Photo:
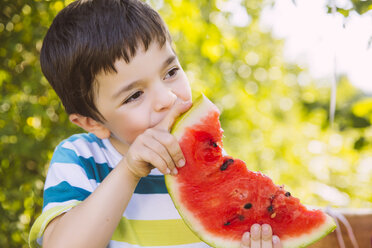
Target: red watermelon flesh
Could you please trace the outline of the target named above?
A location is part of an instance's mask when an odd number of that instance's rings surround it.
[[[320,210],[309,210],[295,197],[285,190],[283,186],[276,186],[270,178],[261,173],[248,170],[246,164],[242,161],[223,154],[222,145],[222,130],[220,126],[218,109],[203,95],[196,101],[191,109],[177,121],[172,130],[179,142],[186,159],[186,165],[179,169],[178,175],[174,176],[166,175],[166,181],[167,187],[177,209],[184,220],[195,234],[204,241],[214,247],[239,247],[243,233],[250,230],[251,225],[255,223],[262,224],[266,223],[271,225],[274,234],[279,236],[284,247],[304,247],[314,242],[329,233],[336,227],[332,219]]]

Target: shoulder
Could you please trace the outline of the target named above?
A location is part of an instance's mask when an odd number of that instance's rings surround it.
[[[101,139],[100,139],[93,134],[91,133],[78,133],[80,134],[75,134],[64,140],[57,146],[57,148],[64,145],[66,143],[71,143],[77,145],[83,145],[88,146],[93,144],[97,144],[98,146],[103,148],[105,147]]]
[[[102,141],[91,133],[83,133],[81,134],[76,134],[62,141],[56,148],[50,162],[45,187],[59,185],[63,190],[67,184],[76,188],[82,188],[87,191],[91,192],[95,189],[91,186],[102,182],[105,177],[113,170],[113,164]]]
[[[51,160],[51,164],[58,162],[72,162],[79,163],[83,160],[89,162],[85,160],[92,160],[93,165],[95,162],[102,163],[107,162],[106,156],[107,150],[102,140],[97,137],[93,134],[89,133],[82,133],[73,135],[59,143],[59,144],[55,149]]]
[[[56,147],[55,152],[67,149],[79,153],[86,151],[93,153],[106,148],[104,144],[101,139],[100,139],[93,134],[91,133],[81,133],[79,134],[75,134],[64,140],[60,142],[58,146]]]

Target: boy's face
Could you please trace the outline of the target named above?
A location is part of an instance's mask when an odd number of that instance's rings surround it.
[[[96,77],[96,105],[99,111],[106,119],[103,124],[111,133],[110,141],[120,153],[125,154],[131,144],[139,134],[143,133],[147,129],[154,126],[164,118],[174,104],[177,98],[186,101],[191,100],[191,90],[185,73],[181,67],[177,58],[168,41],[161,48],[157,42],[152,42],[147,51],[139,48],[136,54],[128,65],[123,59],[115,61],[115,67],[117,72],[109,73],[101,72]]]

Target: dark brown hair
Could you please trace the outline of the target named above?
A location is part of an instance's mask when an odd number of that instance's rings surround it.
[[[165,24],[157,12],[140,0],[79,0],[72,3],[57,14],[44,39],[40,59],[41,67],[45,76],[60,98],[68,114],[76,113],[100,121],[105,120],[95,105],[94,96],[94,83],[95,77],[100,71],[115,72],[114,62],[118,59],[124,59],[128,64],[135,55],[140,44],[147,50],[151,42],[156,41],[162,47],[167,41],[171,42],[171,38]]]

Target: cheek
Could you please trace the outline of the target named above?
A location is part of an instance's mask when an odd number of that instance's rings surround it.
[[[148,114],[146,114],[142,111],[137,111],[134,113],[127,113],[124,118],[124,116],[122,116],[120,123],[116,123],[116,129],[117,131],[116,136],[117,136],[124,141],[130,144],[135,140],[137,136],[144,132],[148,127],[149,125]]]
[[[177,85],[174,90],[174,93],[180,98],[185,101],[192,100],[191,91],[190,85],[186,76],[185,73],[183,73],[182,78]]]

